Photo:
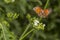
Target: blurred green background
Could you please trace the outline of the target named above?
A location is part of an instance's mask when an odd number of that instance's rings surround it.
[[[36,17],[39,19],[41,18],[33,11],[33,9],[35,6],[39,6],[43,8],[44,8],[45,4],[46,4],[47,0],[0,0],[0,40],[19,40],[20,37],[23,32],[28,24],[30,23],[26,16],[28,15],[26,14],[30,14],[31,16],[31,18]],[[43,31],[41,30],[38,31],[34,33],[34,37],[33,35],[32,39],[30,39],[30,38],[32,34],[33,33],[31,33],[22,40],[59,40],[60,40],[60,0],[49,0],[49,2],[47,8],[51,8],[52,9],[52,13],[50,14],[49,15],[47,18],[43,18],[41,22],[45,24],[46,25]],[[32,27],[29,28],[29,29],[30,30]]]

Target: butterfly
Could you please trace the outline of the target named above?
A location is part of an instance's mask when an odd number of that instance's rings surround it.
[[[36,12],[36,14],[39,16],[45,18],[50,14],[52,10],[50,9],[42,9],[41,7],[37,6],[32,9]]]

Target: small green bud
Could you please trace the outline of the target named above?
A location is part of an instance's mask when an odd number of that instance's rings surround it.
[[[31,17],[31,15],[29,14],[27,14],[26,18],[30,19]]]
[[[3,22],[2,20],[2,24],[3,24],[9,27],[10,26],[8,22],[4,20]]]
[[[0,28],[4,25],[8,27],[10,26],[8,22],[4,20],[0,22]]]
[[[40,22],[37,28],[39,31],[39,29],[44,30],[45,24],[41,23]]]
[[[18,18],[19,14],[10,12],[9,13],[8,11],[7,16],[9,20],[13,20],[17,18]]]
[[[8,12],[7,15],[7,17],[12,17],[13,15],[13,13],[12,12]]]
[[[19,14],[15,13],[14,13],[13,17],[14,19],[18,18]]]

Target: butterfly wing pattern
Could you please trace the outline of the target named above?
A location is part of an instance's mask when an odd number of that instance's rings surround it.
[[[41,7],[37,6],[33,8],[33,9],[39,17],[41,17],[45,18],[51,13],[51,9],[44,9],[44,11]]]
[[[37,6],[38,7],[34,7],[33,9],[38,15],[40,13],[42,9],[41,8]]]

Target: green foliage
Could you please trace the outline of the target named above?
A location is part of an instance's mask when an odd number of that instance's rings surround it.
[[[60,35],[59,37],[60,33],[60,0],[0,0],[0,40],[60,40]],[[42,18],[37,15],[33,10],[34,7],[38,6],[39,6],[43,9],[47,9],[51,8],[52,10],[50,11],[52,11],[46,18]]]
[[[13,20],[17,18],[18,18],[19,14],[10,12],[9,11],[6,15],[8,16],[6,17],[10,19],[8,20]]]
[[[4,0],[5,3],[10,3],[16,1],[14,0]]]
[[[15,37],[14,33],[9,31],[9,27],[6,26],[10,26],[9,25],[7,21],[4,21],[1,23],[0,24],[1,33],[0,40],[16,40]]]

